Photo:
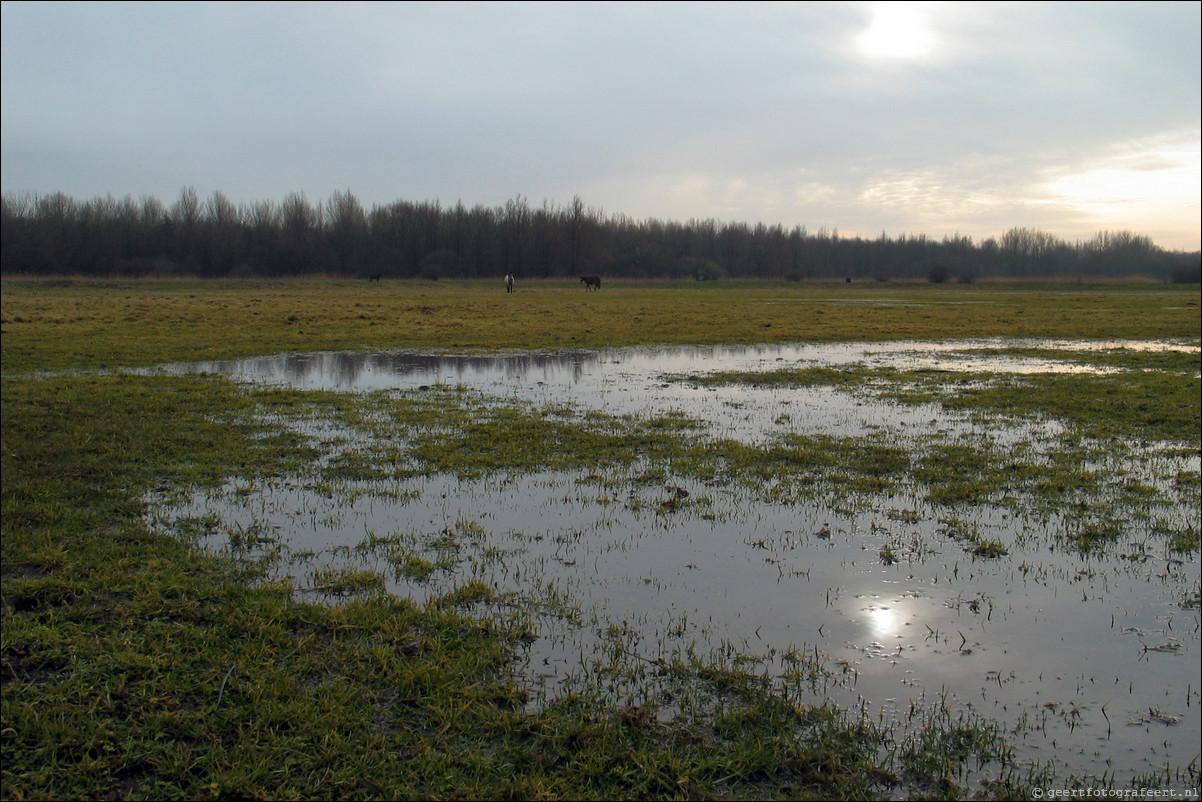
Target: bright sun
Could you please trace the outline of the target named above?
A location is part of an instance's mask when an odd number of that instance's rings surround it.
[[[873,11],[871,24],[858,40],[860,53],[872,58],[895,59],[918,58],[930,53],[934,44],[934,36],[929,26],[927,16],[918,4],[895,2],[879,4]]]

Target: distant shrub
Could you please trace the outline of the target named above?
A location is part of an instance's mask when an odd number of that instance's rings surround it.
[[[422,258],[419,273],[423,278],[431,277],[436,280],[440,277],[457,278],[462,277],[463,269],[463,260],[456,256],[454,252],[446,249],[440,249],[427,254]]]
[[[1191,284],[1202,283],[1202,265],[1198,264],[1192,265],[1180,265],[1172,269],[1170,275],[1171,282],[1177,284]]]
[[[722,264],[714,260],[691,257],[683,257],[677,261],[677,272],[683,275],[691,277],[698,281],[710,281],[723,279],[727,277],[726,271]]]

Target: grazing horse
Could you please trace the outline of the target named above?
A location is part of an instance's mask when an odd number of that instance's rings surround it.
[[[507,293],[513,292],[514,278],[512,274],[507,274],[504,280],[506,288]]]
[[[379,273],[373,274],[368,277],[369,283],[374,282],[378,283],[382,280],[383,272]]]
[[[581,276],[580,281],[585,284],[586,292],[590,289],[599,290],[601,284],[601,280],[599,276]]]

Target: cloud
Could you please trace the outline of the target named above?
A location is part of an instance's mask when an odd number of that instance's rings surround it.
[[[745,3],[342,3],[4,4],[0,111],[4,193],[65,191],[85,198],[109,193],[174,197],[184,185],[250,202],[303,190],[311,199],[349,188],[367,205],[402,199],[497,205],[516,195],[565,203],[578,194],[588,205],[637,217],[738,219],[854,231],[923,230],[935,237],[968,224],[974,236],[998,235],[1014,224],[1046,228],[1061,236],[1103,220],[1145,220],[1176,211],[1127,189],[1111,160],[1126,144],[1174,135],[1196,148],[1201,125],[1198,3]],[[1126,198],[1123,214],[1102,215],[1080,197],[1084,187]],[[1193,222],[1173,222],[1171,247],[1198,247],[1197,214]],[[882,18],[908,13],[885,23],[900,42],[883,42]],[[877,41],[876,56],[863,51],[864,36]]]
[[[1128,229],[1160,239],[1181,239],[1188,236],[1188,229],[1181,222],[1202,218],[1202,133],[1196,130],[1175,132],[1129,142],[1118,143],[1068,170],[1052,171],[1041,188],[1048,198],[1041,203],[1071,211],[1092,231]]]

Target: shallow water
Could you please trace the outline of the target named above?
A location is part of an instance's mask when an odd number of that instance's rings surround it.
[[[626,474],[540,473],[463,480],[445,476],[363,486],[336,498],[288,483],[193,497],[155,512],[159,524],[211,512],[227,523],[206,545],[227,550],[234,533],[255,533],[262,541],[252,551],[280,554],[279,568],[315,599],[319,568],[369,568],[389,577],[389,590],[420,602],[476,578],[495,588],[507,602],[492,612],[517,616],[539,637],[524,648],[523,676],[538,692],[553,696],[567,675],[589,669],[620,629],[623,648],[646,661],[694,646],[699,653],[724,648],[763,657],[762,669],[778,673],[790,649],[814,656],[829,673],[812,693],[904,727],[911,704],[944,703],[1004,723],[1024,760],[1055,760],[1062,774],[1108,775],[1123,783],[1136,774],[1187,765],[1199,755],[1199,611],[1181,603],[1199,588],[1199,556],[1169,552],[1157,527],[1197,528],[1199,509],[1190,503],[1134,519],[1106,556],[1083,557],[1064,543],[1065,522],[1054,515],[1026,516],[1008,507],[984,505],[954,514],[1009,550],[997,559],[974,558],[946,529],[943,510],[903,494],[848,507],[822,498],[783,504],[746,488],[675,477],[652,485],[635,465]],[[949,344],[910,343],[647,349],[503,355],[320,354],[168,367],[168,371],[210,372],[257,384],[353,392],[456,385],[500,399],[636,416],[682,413],[707,424],[709,436],[764,442],[785,433],[855,436],[884,433],[901,444],[916,437],[986,435],[1001,442],[1044,443],[1062,431],[1058,423],[969,422],[934,405],[906,406],[824,388],[797,389],[707,388],[665,377],[716,371],[842,365],[999,372],[1096,370],[1072,361],[964,354],[980,348],[1057,345],[1043,342],[975,341]],[[1166,474],[1200,468],[1197,456],[1137,458],[1122,469],[1153,484]],[[444,565],[423,581],[405,579],[393,567],[404,553]],[[1070,344],[1070,348],[1163,347],[1159,344]]]
[[[962,419],[945,417],[937,405],[907,406],[883,403],[862,396],[850,403],[846,395],[830,388],[753,388],[742,386],[703,388],[666,378],[718,371],[760,371],[795,367],[853,366],[1022,373],[1043,372],[1080,373],[1110,370],[1068,361],[1022,357],[985,357],[964,353],[971,349],[1019,345],[1055,347],[1055,343],[983,340],[948,343],[857,343],[647,348],[541,353],[523,352],[497,355],[341,352],[279,355],[252,359],[195,363],[160,368],[169,372],[215,373],[237,381],[307,390],[362,392],[377,390],[408,390],[439,385],[463,387],[497,397],[546,405],[569,404],[578,409],[617,415],[654,416],[677,411],[708,422],[714,435],[752,442],[780,433],[780,420],[788,420],[790,431],[854,436],[882,427],[964,426]],[[1145,343],[1133,343],[1128,347],[1150,347]],[[1047,433],[1059,431],[1053,422]]]

